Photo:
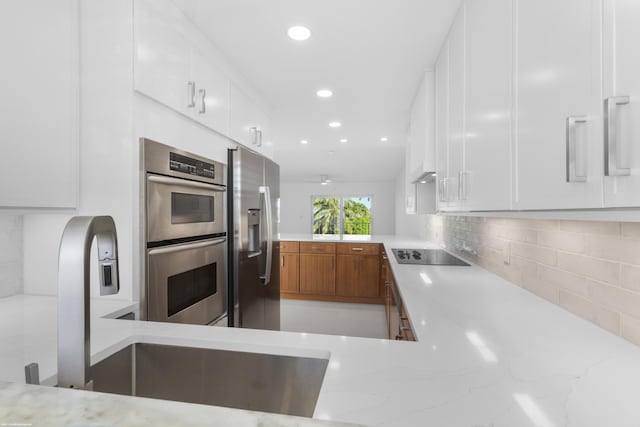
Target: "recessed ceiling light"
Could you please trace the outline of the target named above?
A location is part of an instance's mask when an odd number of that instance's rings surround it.
[[[293,26],[288,29],[287,33],[290,38],[297,41],[302,41],[307,40],[310,36],[311,33],[309,29],[303,26]]]
[[[388,138],[387,137],[384,137],[380,138],[380,141],[383,142],[387,142],[388,140]]]
[[[324,98],[328,98],[332,96],[333,94],[333,92],[329,89],[321,89],[316,92],[316,93],[318,97]]]
[[[300,144],[304,145],[308,144],[308,140],[302,140],[301,139]]]
[[[344,144],[348,142],[348,139],[346,138],[342,138],[341,140],[340,138],[340,143],[343,143]]]
[[[337,128],[341,127],[341,123],[337,121],[333,121],[335,122],[331,122],[330,121],[329,126],[333,128]]]

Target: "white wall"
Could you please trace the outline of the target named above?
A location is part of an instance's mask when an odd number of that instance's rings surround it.
[[[0,216],[0,297],[23,293],[23,240],[22,236],[23,224],[22,216],[3,212]]]
[[[334,183],[324,186],[317,183],[303,183],[281,182],[281,214],[280,233],[311,233],[312,213],[311,200],[312,196],[372,196],[372,233],[378,235],[395,233],[395,183],[391,181],[375,182]]]

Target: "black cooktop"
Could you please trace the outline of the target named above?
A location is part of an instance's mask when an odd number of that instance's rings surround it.
[[[469,264],[441,249],[392,249],[396,259],[399,264],[433,265],[446,265],[469,266]]]

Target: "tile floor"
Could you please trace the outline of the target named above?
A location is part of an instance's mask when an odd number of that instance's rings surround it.
[[[385,310],[383,305],[340,303],[299,300],[281,299],[281,330],[285,331],[314,333],[375,338],[387,338]]]

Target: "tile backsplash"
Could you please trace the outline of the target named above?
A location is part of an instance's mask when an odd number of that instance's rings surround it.
[[[20,215],[8,214],[0,214],[0,297],[8,296],[23,293],[23,217]]]
[[[518,219],[462,216],[429,215],[427,234],[429,239],[444,245],[447,249],[464,257],[543,298],[603,328],[640,346],[640,223]]]

